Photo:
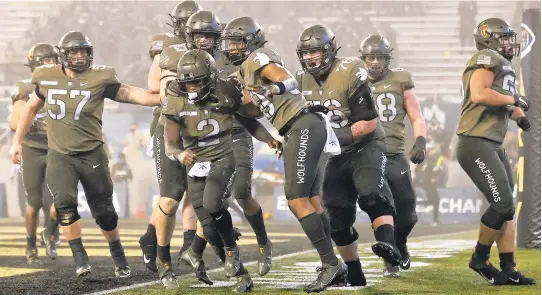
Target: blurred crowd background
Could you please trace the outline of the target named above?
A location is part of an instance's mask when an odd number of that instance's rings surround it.
[[[418,193],[419,212],[434,212],[426,222],[440,223],[437,207],[446,211],[439,188],[473,188],[472,184],[454,158],[453,144],[455,127],[460,113],[460,91],[461,75],[465,64],[475,50],[472,35],[474,27],[482,20],[489,17],[499,17],[510,21],[521,39],[521,14],[524,9],[540,7],[540,1],[350,1],[200,1],[202,8],[213,11],[224,23],[238,16],[252,16],[263,25],[268,42],[266,46],[277,52],[292,73],[300,69],[295,50],[298,35],[304,28],[317,23],[325,24],[335,32],[340,49],[339,56],[358,56],[358,45],[368,34],[383,34],[394,46],[392,66],[404,68],[412,73],[428,128],[428,149],[426,163],[412,168]],[[15,91],[15,82],[30,77],[30,71],[24,65],[29,47],[38,42],[56,43],[68,30],[79,30],[88,35],[94,46],[94,63],[114,66],[122,83],[146,87],[147,73],[151,63],[148,52],[149,40],[157,33],[173,31],[168,25],[170,11],[177,2],[173,1],[91,1],[11,1],[2,3],[0,14],[0,170],[0,196],[4,194],[7,201],[4,215],[17,216],[19,206],[24,205],[24,193],[18,193],[20,184],[17,168],[12,168],[7,158],[12,135],[7,124],[11,108],[11,96]],[[127,187],[126,216],[144,218],[158,191],[153,161],[145,152],[149,140],[150,108],[120,104],[108,100],[104,114],[104,131],[110,156],[114,182]],[[277,203],[273,196],[276,187],[282,183],[282,164],[266,146],[256,143],[255,148],[254,193],[271,219]],[[511,123],[505,146],[514,167],[517,159],[517,126]],[[412,145],[410,126],[407,122],[408,148]],[[515,62],[519,68],[519,57]],[[3,212],[0,204],[0,217]]]

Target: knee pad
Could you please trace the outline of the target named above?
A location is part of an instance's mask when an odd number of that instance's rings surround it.
[[[490,205],[490,206],[483,215],[481,219],[481,223],[490,228],[496,230],[500,230],[505,222],[513,219],[513,213],[502,214],[496,211],[493,205]]]
[[[79,214],[78,213],[77,208],[60,208],[62,209],[57,209],[57,213],[56,211],[58,223],[62,226],[68,226],[74,223],[80,219],[81,218]]]
[[[345,228],[339,231],[333,232],[332,231],[331,236],[336,246],[346,246],[356,242],[359,236],[357,232],[354,227],[348,227],[350,228]]]
[[[359,197],[358,203],[361,209],[366,212],[370,219],[372,223],[375,219],[379,217],[388,215],[395,216],[395,209],[393,205],[385,196],[378,193],[371,193],[370,195]]]
[[[110,231],[114,230],[117,226],[118,220],[118,216],[112,204],[108,205],[101,206],[94,215],[94,220],[95,218],[96,223],[102,230],[106,231]]]
[[[175,215],[179,206],[179,202],[176,200],[171,198],[165,197],[161,197],[159,201],[159,208],[162,213],[167,216],[170,217]]]

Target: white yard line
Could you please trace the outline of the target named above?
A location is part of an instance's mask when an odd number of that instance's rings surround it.
[[[161,282],[158,280],[154,281],[148,282],[106,290],[92,293],[88,293],[85,295],[103,295],[116,293],[118,292],[132,290],[154,285]],[[435,237],[442,238],[471,232],[474,230],[466,230],[468,231],[463,231],[444,234],[437,234],[427,235],[410,238],[409,237],[409,241],[413,241]],[[312,253],[317,251],[313,249],[292,253],[273,257],[273,261],[281,260],[297,256]],[[223,271],[223,267],[219,267],[208,271],[208,273],[213,273]],[[183,275],[177,278],[180,279],[193,276],[195,274],[191,273]],[[246,266],[254,265],[257,264],[257,261],[250,261],[252,262],[242,263]],[[373,243],[362,243],[358,246],[363,247],[369,246]]]

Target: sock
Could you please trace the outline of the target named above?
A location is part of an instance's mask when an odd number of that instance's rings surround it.
[[[366,279],[363,273],[360,261],[358,258],[357,260],[353,261],[349,261],[345,262],[348,268],[348,281],[350,285],[357,286],[364,286],[367,284]]]
[[[515,266],[516,266],[514,259],[514,253],[512,252],[508,252],[510,253],[501,253],[499,254],[501,270],[504,272],[508,272],[513,271]]]
[[[203,238],[196,234],[194,237],[190,247],[191,247],[195,254],[200,258],[202,257],[204,251],[207,244],[207,241]]]
[[[170,244],[169,244],[165,246],[158,245],[157,248],[157,256],[160,260],[161,261],[165,263],[171,264],[171,263]]]
[[[477,244],[475,248],[475,253],[479,255],[478,256],[484,260],[488,259],[489,258],[491,246],[487,246],[482,244],[479,243],[481,242],[477,242]]]
[[[37,248],[36,247],[36,236],[27,236],[27,249]]]
[[[233,248],[237,246],[234,236],[234,232],[233,227],[231,215],[227,209],[223,208],[220,212],[212,216],[215,222],[215,226],[221,237],[224,243],[224,247]]]
[[[331,239],[330,230],[330,220],[326,212],[324,212],[320,214],[319,215],[322,220],[323,226],[324,226],[324,230],[325,234],[328,239]]]
[[[264,222],[263,215],[261,207],[255,215],[249,216],[245,214],[245,216],[253,230],[256,235],[257,243],[260,245],[266,245],[268,239]]]
[[[379,241],[387,243],[391,245],[395,245],[395,241],[394,226],[389,224],[384,224],[380,226],[373,232],[377,241]]]
[[[148,224],[147,232],[146,233],[147,237],[151,239],[156,243],[157,238],[156,233],[156,229],[154,225],[150,224]]]
[[[187,250],[191,245],[193,240],[194,240],[196,234],[196,230],[185,230],[183,234],[183,245],[181,249],[181,252],[183,252]]]
[[[49,218],[48,222],[47,223],[44,232],[45,230],[45,234],[50,236],[54,234],[56,229],[58,228],[58,224],[57,220],[53,218]]]
[[[395,234],[395,242],[397,246],[404,245],[406,245],[407,241],[407,238],[413,228],[413,226],[406,226],[408,227],[400,226],[402,227],[397,226],[394,228]]]
[[[127,262],[125,256],[124,250],[120,240],[115,240],[117,241],[109,242],[109,244],[110,252],[114,263],[116,267],[118,267],[122,269],[126,267],[127,266]]]
[[[308,215],[303,217],[299,221],[304,231],[311,242],[316,249],[320,256],[321,261],[331,265],[335,265],[339,262],[333,250],[331,240],[326,237],[323,226],[321,217],[317,213],[312,213]]]
[[[83,246],[81,238],[70,240],[68,242],[73,255],[76,266],[79,266],[89,261],[87,253]]]

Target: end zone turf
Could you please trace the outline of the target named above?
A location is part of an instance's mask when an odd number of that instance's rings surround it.
[[[538,286],[491,286],[467,266],[476,238],[476,230],[462,233],[447,235],[422,237],[410,240],[409,246],[412,257],[412,266],[410,270],[401,272],[401,277],[397,279],[382,278],[382,263],[380,259],[373,255],[369,248],[370,244],[360,244],[360,257],[369,285],[364,288],[330,288],[325,294],[480,294],[501,294],[505,295],[526,294],[540,294],[540,250],[529,250],[517,249],[516,258],[519,270],[538,281]],[[273,270],[266,277],[259,277],[253,264],[248,268],[253,275],[255,286],[253,294],[304,294],[302,287],[316,277],[315,267],[320,265],[317,254],[312,251],[290,255],[274,262]],[[117,294],[136,294],[143,295],[166,294],[208,294],[219,295],[232,293],[231,287],[236,281],[225,279],[221,269],[212,272],[211,277],[216,283],[211,287],[201,284],[190,273],[179,280],[181,288],[176,291],[167,291],[159,284],[131,290],[118,292]],[[496,247],[493,247],[492,256],[493,263],[498,266],[499,261]]]

